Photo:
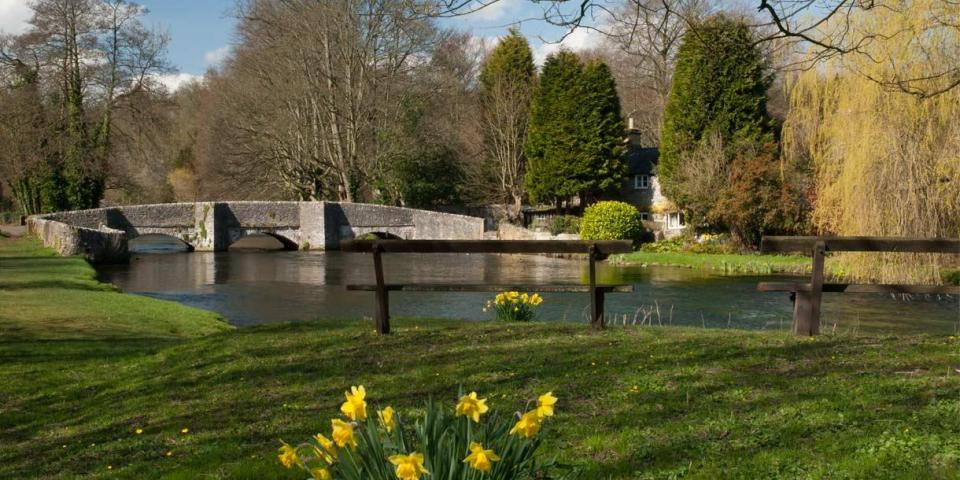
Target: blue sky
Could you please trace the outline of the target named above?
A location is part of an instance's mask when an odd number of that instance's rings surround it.
[[[216,65],[229,51],[234,23],[230,13],[234,6],[234,0],[140,0],[139,3],[148,8],[149,14],[143,19],[147,24],[168,30],[171,36],[169,58],[180,72],[180,76],[170,76],[171,84],[201,75],[209,68]],[[498,2],[467,16],[440,20],[441,25],[466,30],[478,37],[493,39],[504,34],[511,24],[518,24],[529,39],[539,60],[558,47],[554,43],[562,36],[563,30],[549,26],[541,21],[522,21],[542,16],[542,8],[529,0],[499,0]],[[0,0],[0,30],[9,33],[20,33],[25,27],[30,15],[29,0]],[[576,50],[593,46],[599,39],[599,35],[582,29],[564,40],[564,45]],[[541,41],[540,36],[547,40],[546,44]]]

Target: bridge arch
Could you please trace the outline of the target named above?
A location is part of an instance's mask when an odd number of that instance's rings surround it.
[[[148,233],[128,238],[128,250],[132,253],[169,253],[192,252],[194,247],[182,239],[171,235],[159,233]]]
[[[222,251],[241,238],[257,233],[268,234],[279,240],[288,248],[313,249],[338,249],[340,241],[353,239],[366,233],[405,239],[441,239],[452,240],[483,239],[483,218],[480,218],[399,207],[357,203],[313,202],[230,201],[123,206],[31,216],[28,220],[29,229],[47,246],[54,247],[63,255],[83,255],[94,262],[122,261],[129,255],[129,239],[151,234],[160,234],[178,238],[198,251]]]

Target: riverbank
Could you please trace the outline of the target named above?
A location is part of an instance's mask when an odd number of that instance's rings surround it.
[[[693,253],[679,252],[654,252],[636,251],[631,253],[612,256],[610,262],[625,265],[662,266],[689,268],[712,271],[725,274],[805,274],[810,273],[812,266],[811,259],[805,256],[797,255],[724,254]],[[830,266],[826,265],[829,272]]]
[[[295,442],[327,429],[349,385],[364,384],[373,404],[392,404],[407,416],[429,396],[451,404],[459,386],[478,390],[496,410],[518,410],[533,395],[550,389],[561,399],[544,448],[584,469],[584,478],[955,478],[960,472],[960,341],[951,337],[822,337],[812,340],[776,333],[670,328],[611,328],[598,334],[579,324],[508,324],[396,319],[393,335],[378,338],[367,321],[326,322],[229,329],[211,314],[165,302],[120,294],[94,281],[85,262],[59,258],[25,241],[0,240],[0,392],[0,478],[90,477],[95,478],[302,478],[280,468],[274,455],[279,439]],[[71,289],[83,294],[62,303],[57,296]],[[153,305],[129,309],[117,308],[141,300]]]

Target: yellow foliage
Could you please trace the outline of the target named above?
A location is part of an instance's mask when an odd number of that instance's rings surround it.
[[[960,237],[960,87],[928,98],[910,94],[882,79],[935,77],[946,69],[960,69],[960,27],[935,28],[930,22],[959,17],[960,4],[930,0],[901,2],[899,9],[878,8],[851,18],[852,26],[863,34],[879,34],[863,46],[864,54],[839,56],[798,76],[791,88],[791,106],[783,134],[784,152],[788,159],[811,162],[816,178],[813,222],[820,233],[906,237]],[[928,259],[895,254],[865,254],[847,257],[853,276],[881,281],[924,280],[936,283],[940,277],[935,255]]]

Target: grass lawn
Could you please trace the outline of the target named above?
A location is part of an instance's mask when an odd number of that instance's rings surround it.
[[[776,333],[626,326],[593,333],[584,325],[470,323],[414,319],[395,320],[395,334],[377,338],[369,322],[314,323],[228,329],[213,315],[166,302],[114,293],[95,283],[83,261],[55,258],[29,242],[2,240],[0,252],[0,478],[303,478],[279,467],[275,454],[279,439],[298,441],[327,429],[347,387],[365,384],[373,406],[391,404],[408,417],[429,396],[452,404],[459,385],[479,391],[496,411],[518,410],[533,396],[551,389],[560,399],[544,452],[581,465],[585,479],[676,478],[959,478],[960,466],[960,341],[952,337],[821,337],[811,340]]]
[[[724,254],[711,254],[676,252],[652,252],[636,251],[631,253],[613,256],[610,261],[618,264],[635,265],[647,265],[681,267],[715,271],[727,274],[801,274],[810,273],[812,266],[811,257],[799,255]],[[826,270],[830,271],[829,258]]]

